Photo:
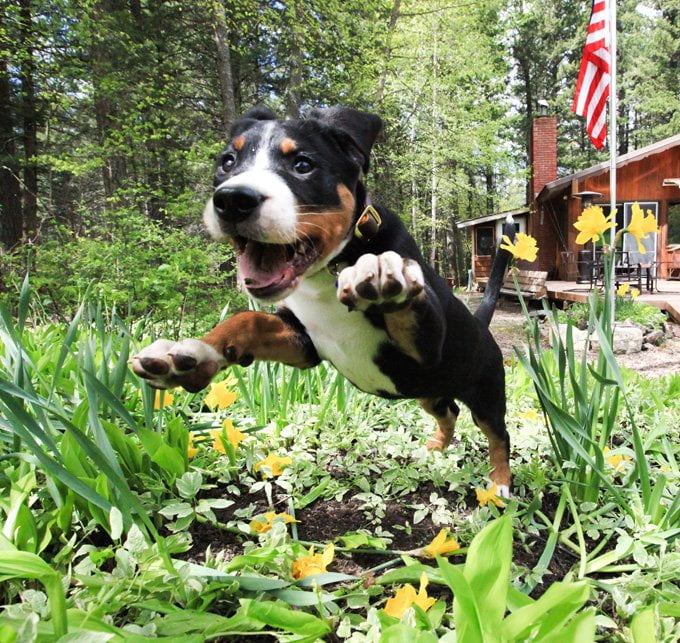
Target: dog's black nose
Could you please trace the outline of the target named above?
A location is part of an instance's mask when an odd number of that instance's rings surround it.
[[[223,220],[231,222],[238,222],[244,220],[253,214],[264,199],[264,196],[255,190],[245,187],[225,187],[218,188],[213,196],[213,203],[216,214]]]

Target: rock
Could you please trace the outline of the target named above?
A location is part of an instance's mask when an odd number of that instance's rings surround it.
[[[613,350],[614,354],[626,354],[639,352],[642,350],[643,336],[643,330],[636,324],[627,324],[617,324],[614,329]],[[599,348],[599,340],[596,336],[592,336],[591,341],[593,348]]]
[[[580,330],[574,326],[572,328],[572,334],[574,347],[578,350],[582,350],[586,342],[586,338],[588,337],[588,330]],[[568,324],[559,324],[559,332],[562,343],[566,345]],[[550,336],[552,339],[552,334]]]
[[[654,330],[647,333],[644,337],[645,342],[653,345],[658,346],[662,343],[665,338],[665,334],[664,334],[663,330]]]

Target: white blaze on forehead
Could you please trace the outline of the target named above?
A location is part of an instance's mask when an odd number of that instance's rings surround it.
[[[256,148],[253,149],[255,154],[251,169],[259,169],[266,170],[271,168],[271,152],[273,145],[273,141],[276,123],[273,121],[264,124],[263,130]]]

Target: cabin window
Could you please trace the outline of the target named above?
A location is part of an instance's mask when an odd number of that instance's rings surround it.
[[[494,234],[494,226],[478,226],[476,229],[476,254],[479,256],[489,256],[493,254],[495,249]]]
[[[629,252],[629,257],[630,263],[651,264],[656,260],[656,250],[657,234],[650,234],[640,240],[645,251],[640,253],[638,242],[631,234],[624,234],[624,241],[623,250]],[[646,202],[640,201],[639,205],[646,216],[650,210],[658,222],[658,202]],[[631,220],[633,203],[624,203],[624,226],[627,226]]]
[[[668,245],[675,244],[680,244],[680,202],[678,203],[670,203],[668,207],[668,228],[667,243]]]

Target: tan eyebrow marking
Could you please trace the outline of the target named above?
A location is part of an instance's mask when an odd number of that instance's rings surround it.
[[[285,155],[289,154],[293,152],[297,149],[297,143],[293,140],[289,138],[284,138],[280,144],[280,148],[281,152]]]
[[[232,143],[233,148],[237,151],[239,151],[244,147],[245,143],[245,138],[242,134],[233,140]]]

